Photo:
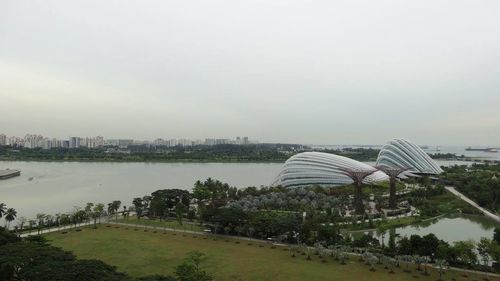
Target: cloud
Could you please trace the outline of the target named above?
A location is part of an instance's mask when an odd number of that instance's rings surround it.
[[[438,1],[433,3],[408,1],[322,1],[311,3],[300,1],[191,1],[185,2],[143,1],[96,1],[70,2],[57,0],[36,2],[22,1],[4,1],[0,10],[0,97],[5,102],[0,105],[4,117],[0,121],[4,133],[19,134],[40,130],[45,134],[64,136],[68,134],[102,134],[109,137],[153,138],[158,137],[198,137],[248,135],[263,141],[276,141],[318,143],[381,143],[394,136],[405,136],[422,143],[481,144],[500,139],[497,110],[500,87],[500,38],[499,21],[500,3],[496,1]],[[468,137],[474,131],[474,140]]]

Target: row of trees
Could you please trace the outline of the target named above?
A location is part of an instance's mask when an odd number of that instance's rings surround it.
[[[5,160],[71,160],[114,161],[209,161],[285,161],[292,154],[303,150],[302,145],[284,144],[267,144],[233,145],[228,144],[210,146],[202,145],[185,147],[181,146],[170,147],[137,145],[138,146],[129,146],[126,154],[113,147],[85,148],[50,148],[52,149],[13,147],[0,145],[0,159]]]
[[[7,208],[6,204],[4,203],[0,203],[0,220],[3,216],[4,218],[6,223],[5,227],[9,228],[11,222],[16,219],[17,215],[17,211],[13,208]]]
[[[330,257],[337,261],[342,265],[345,265],[347,260],[351,258],[351,254],[359,255],[359,261],[364,263],[370,266],[370,271],[376,271],[376,265],[383,265],[389,274],[394,274],[397,267],[404,267],[404,272],[410,273],[411,271],[409,265],[414,264],[417,271],[420,271],[422,275],[429,275],[427,268],[429,263],[433,262],[438,269],[439,277],[438,281],[442,281],[443,272],[448,268],[448,263],[442,259],[437,259],[433,261],[428,256],[408,255],[403,255],[389,256],[377,251],[373,252],[368,249],[345,246],[334,246],[324,247],[321,243],[317,243],[313,247],[305,246],[294,246],[290,247],[291,257],[295,258],[298,255],[302,255],[306,257],[306,260],[311,260],[311,256],[313,253],[319,257],[322,262],[327,262],[328,257]]]
[[[108,204],[107,210],[105,209],[105,205],[102,203],[87,203],[85,207],[83,208],[76,206],[72,212],[68,213],[47,214],[39,213],[32,219],[27,219],[25,216],[17,217],[17,211],[13,208],[7,208],[5,203],[0,203],[0,218],[5,217],[5,228],[10,229],[11,224],[15,219],[17,223],[13,228],[17,234],[27,230],[30,235],[33,230],[37,230],[39,235],[44,228],[57,227],[71,225],[77,226],[83,223],[91,223],[93,220],[94,227],[101,222],[101,218],[106,215],[118,215],[118,212],[121,202],[117,200]],[[124,212],[128,212],[125,206],[124,207]]]

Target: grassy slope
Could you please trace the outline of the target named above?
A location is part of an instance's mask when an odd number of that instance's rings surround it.
[[[171,274],[174,267],[180,263],[189,251],[197,250],[207,254],[207,259],[204,265],[210,273],[214,275],[218,281],[249,280],[284,280],[288,281],[301,280],[353,280],[357,281],[370,280],[412,280],[417,279],[412,275],[418,275],[418,280],[437,280],[437,272],[432,272],[433,276],[427,277],[415,273],[411,274],[404,273],[398,268],[396,274],[389,274],[379,265],[376,272],[370,272],[368,267],[358,262],[356,258],[351,258],[348,265],[341,266],[330,258],[328,263],[322,264],[317,257],[313,257],[313,261],[306,261],[303,256],[291,258],[289,254],[281,249],[271,249],[269,245],[260,248],[256,243],[250,246],[244,241],[237,245],[234,240],[226,241],[222,239],[215,241],[198,236],[194,238],[190,235],[184,236],[179,233],[167,232],[168,234],[138,231],[130,229],[100,226],[97,230],[85,228],[80,232],[71,232],[67,234],[55,233],[45,235],[51,240],[53,245],[72,251],[80,258],[96,258],[118,267],[118,269],[134,276],[142,276],[155,273],[162,274]],[[472,276],[468,279],[460,277],[457,273],[457,280],[471,280]],[[448,281],[452,277],[449,272],[447,277]],[[483,279],[476,276],[477,281]]]

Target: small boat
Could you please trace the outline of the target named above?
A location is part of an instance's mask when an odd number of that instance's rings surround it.
[[[34,178],[35,177],[30,177],[29,176],[28,181],[32,181]]]

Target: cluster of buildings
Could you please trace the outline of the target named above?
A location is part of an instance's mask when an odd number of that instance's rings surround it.
[[[251,144],[248,137],[237,137],[234,139],[229,139],[225,138],[221,139],[215,138],[206,138],[205,140],[197,139],[162,139],[160,138],[153,141],[153,145],[170,147],[177,146],[186,146],[205,145],[209,146],[225,144],[229,144],[244,145]]]
[[[28,134],[23,137],[11,136],[7,136],[4,134],[0,134],[0,146],[12,146],[28,148],[41,148],[45,149],[58,148],[76,148],[83,147],[92,148],[101,147],[105,145],[105,141],[102,136],[92,137],[71,137],[68,139],[62,139],[50,138],[35,134]]]
[[[0,146],[12,146],[28,148],[41,148],[45,149],[58,148],[78,148],[82,147],[89,148],[96,148],[106,146],[114,146],[122,148],[126,148],[132,145],[146,145],[165,146],[169,147],[180,146],[210,145],[230,144],[245,145],[251,143],[248,137],[237,137],[234,139],[228,139],[208,138],[204,140],[196,139],[197,140],[183,138],[165,139],[160,138],[153,141],[139,141],[131,139],[105,139],[101,136],[91,137],[70,137],[67,139],[62,139],[50,138],[35,134],[28,134],[23,137],[7,136],[4,134],[0,134]]]

